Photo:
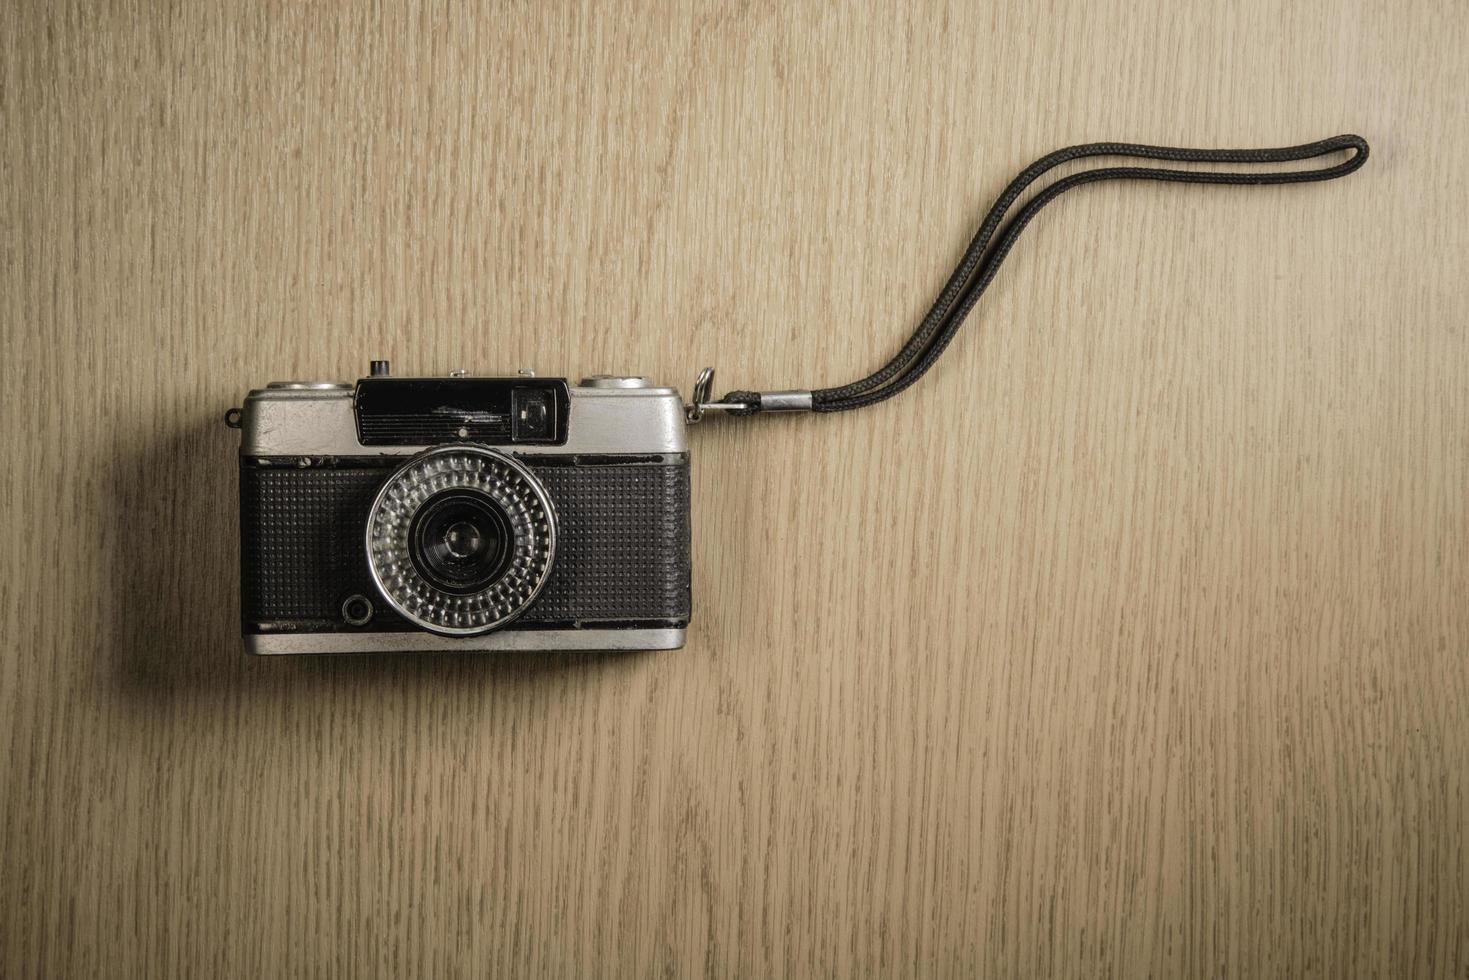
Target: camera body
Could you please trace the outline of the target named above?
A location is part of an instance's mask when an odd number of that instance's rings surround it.
[[[691,612],[689,470],[684,408],[677,392],[633,377],[592,376],[577,384],[523,373],[508,377],[394,378],[381,360],[356,384],[277,382],[249,394],[234,423],[241,429],[240,470],[241,616],[246,648],[254,654],[453,650],[648,650],[681,648]]]

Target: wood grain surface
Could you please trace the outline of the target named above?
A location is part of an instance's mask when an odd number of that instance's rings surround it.
[[[1453,0],[956,3],[197,3],[10,0],[0,7],[0,317],[3,321],[0,630],[0,971],[6,976],[1469,976],[1469,210],[1469,9]],[[1260,189],[1101,185],[1069,196],[1035,223],[947,358],[910,394],[863,413],[704,424],[694,432],[696,617],[685,651],[645,655],[247,659],[237,638],[236,436],[219,422],[249,387],[284,378],[354,379],[378,356],[402,371],[640,372],[684,388],[707,362],[729,387],[811,387],[855,379],[893,351],[926,307],[995,193],[1030,159],[1066,143],[1103,139],[1238,146],[1290,144],[1354,130],[1374,142],[1368,166],[1339,183]]]

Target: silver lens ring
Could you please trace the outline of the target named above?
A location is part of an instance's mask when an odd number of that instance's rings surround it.
[[[505,455],[479,446],[451,444],[434,448],[410,459],[387,479],[374,500],[367,519],[366,540],[369,570],[387,605],[414,624],[444,636],[473,636],[501,627],[521,614],[542,590],[553,566],[556,548],[555,508],[541,483],[524,465]],[[463,595],[441,588],[426,578],[414,559],[409,533],[422,504],[447,492],[480,494],[504,513],[510,531],[509,552],[505,571],[478,591]]]

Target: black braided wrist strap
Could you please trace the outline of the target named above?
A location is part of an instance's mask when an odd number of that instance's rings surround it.
[[[1019,235],[1042,208],[1070,189],[1104,180],[1148,180],[1250,186],[1320,181],[1345,176],[1362,166],[1370,152],[1367,142],[1357,135],[1342,135],[1317,142],[1286,148],[1233,150],[1192,149],[1120,143],[1085,144],[1058,150],[1036,161],[1013,179],[991,208],[935,303],[900,351],[876,372],[850,384],[810,392],[810,409],[819,412],[845,411],[880,402],[901,392],[922,377],[944,351],[1005,260]],[[1228,172],[1151,167],[1103,167],[1074,173],[1050,184],[1006,220],[1012,206],[1031,184],[1053,168],[1078,159],[1103,156],[1192,163],[1269,164],[1310,159],[1344,151],[1351,155],[1333,166],[1305,170]],[[727,414],[750,415],[762,411],[761,392],[733,391],[721,400],[736,407]]]

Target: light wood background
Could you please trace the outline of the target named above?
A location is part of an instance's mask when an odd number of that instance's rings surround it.
[[[1469,11],[1450,0],[1189,4],[1169,0],[970,4],[443,4],[10,2],[0,9],[3,378],[0,969],[6,976],[1469,975],[1469,231]],[[706,424],[694,432],[696,619],[686,651],[660,655],[246,659],[236,638],[235,435],[219,422],[249,387],[282,378],[354,379],[378,356],[402,371],[641,372],[685,388],[707,362],[727,387],[822,386],[855,378],[895,349],[930,300],[991,198],[1018,167],[1059,145],[1102,138],[1209,145],[1283,145],[1349,130],[1373,140],[1368,167],[1336,184],[1254,190],[1110,185],[1073,194],[1034,225],[950,354],[912,393],[866,413]]]

